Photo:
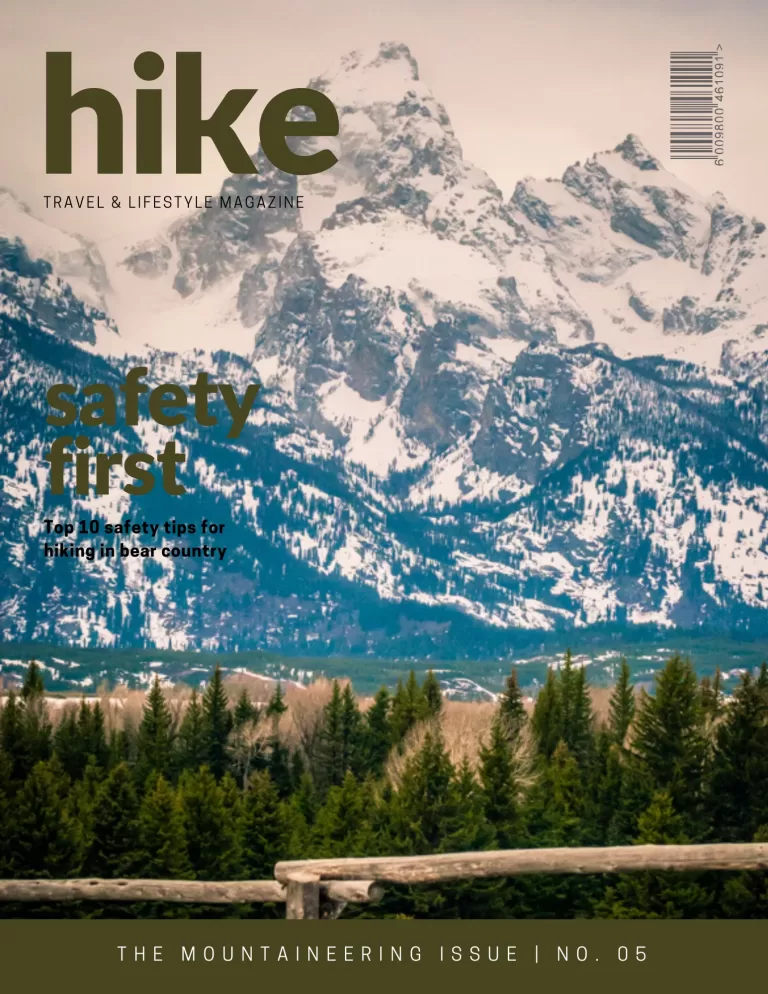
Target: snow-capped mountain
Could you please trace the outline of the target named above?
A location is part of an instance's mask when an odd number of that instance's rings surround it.
[[[355,53],[310,85],[327,93],[339,109],[338,164],[326,174],[297,178],[277,172],[257,154],[258,175],[226,180],[223,197],[302,196],[302,209],[218,208],[191,215],[121,253],[59,247],[56,232],[9,230],[1,260],[3,416],[0,433],[8,581],[0,608],[8,637],[186,646],[260,646],[302,652],[353,651],[461,655],[505,653],[521,631],[644,625],[762,630],[766,627],[768,477],[765,402],[768,313],[765,226],[680,184],[634,137],[567,169],[561,180],[522,180],[508,199],[485,173],[465,161],[445,109],[434,99],[405,45],[387,44],[368,54]],[[93,309],[95,290],[117,324],[124,351],[140,353],[155,382],[192,380],[200,367],[242,389],[253,379],[266,385],[241,439],[183,426],[177,434],[188,452],[186,498],[99,498],[73,505],[79,515],[222,520],[230,545],[223,565],[75,563],[40,558],[39,520],[51,499],[45,496],[45,384],[115,380],[136,360],[86,356],[72,341],[109,353],[77,321],[49,321],[28,300],[30,292]],[[142,444],[126,429],[125,448]]]

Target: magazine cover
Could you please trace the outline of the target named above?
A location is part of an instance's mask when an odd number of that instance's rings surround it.
[[[725,11],[713,3],[492,2],[278,3],[9,1],[0,13],[0,522],[0,955],[36,976],[93,955],[108,983],[275,979],[296,983],[422,983],[425,977],[598,986],[704,969],[703,989],[719,975],[701,948],[758,949],[768,903],[768,251],[764,128],[766,10],[742,0]]]

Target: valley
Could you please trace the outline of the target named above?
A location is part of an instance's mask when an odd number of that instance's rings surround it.
[[[454,700],[491,700],[502,691],[511,667],[516,667],[522,690],[533,698],[545,680],[548,667],[562,665],[565,650],[553,641],[531,633],[508,659],[394,659],[382,657],[349,657],[287,656],[256,650],[233,653],[191,652],[138,648],[109,650],[48,645],[0,644],[0,686],[7,690],[21,681],[29,661],[35,659],[44,669],[47,690],[52,694],[89,695],[123,684],[131,689],[148,687],[157,675],[166,685],[179,684],[196,687],[207,684],[217,664],[225,676],[243,675],[304,686],[318,679],[350,679],[359,694],[373,696],[383,684],[391,690],[413,669],[421,682],[431,669],[438,678],[445,697]],[[739,683],[742,673],[756,671],[768,656],[765,640],[733,640],[713,635],[678,635],[671,637],[650,630],[627,637],[618,632],[580,632],[580,641],[571,643],[575,666],[586,666],[588,680],[594,688],[613,686],[623,658],[629,662],[634,683],[651,691],[654,676],[676,652],[691,659],[700,675],[712,677],[718,668],[721,672],[723,692],[730,695]]]

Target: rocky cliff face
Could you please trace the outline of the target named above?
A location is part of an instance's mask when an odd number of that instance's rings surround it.
[[[256,378],[266,384],[247,430],[235,444],[213,433],[179,429],[180,443],[189,449],[183,516],[220,518],[234,537],[224,566],[82,568],[41,561],[36,534],[46,481],[39,464],[46,431],[41,403],[21,403],[67,373],[81,383],[119,375],[127,360],[89,358],[67,341],[91,343],[88,307],[58,255],[6,240],[3,337],[6,414],[2,428],[9,572],[3,611],[8,636],[166,645],[261,646],[301,652],[351,651],[463,655],[503,653],[522,633],[603,625],[764,630],[768,468],[766,464],[766,238],[764,226],[730,208],[719,195],[707,201],[677,181],[632,135],[551,181],[522,180],[508,200],[485,173],[466,162],[445,110],[432,96],[406,46],[389,43],[368,54],[354,54],[310,85],[328,92],[341,114],[337,167],[315,178],[286,177],[257,156],[258,176],[229,178],[222,194],[303,196],[304,208],[213,210],[195,214],[129,251],[109,273],[107,296],[129,351],[138,350],[138,326],[156,348],[141,351],[155,381],[192,379],[200,367],[241,386]],[[179,504],[162,497],[132,508],[125,497],[73,505],[89,515],[180,516]],[[58,320],[46,320],[25,274],[32,267],[58,309]],[[233,342],[240,354],[211,352]]]

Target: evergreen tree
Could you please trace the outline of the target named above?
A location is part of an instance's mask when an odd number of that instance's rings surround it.
[[[296,749],[291,753],[290,766],[290,772],[291,794],[297,789],[302,779],[306,772],[306,766],[303,755],[300,749]]]
[[[514,898],[515,884],[506,878],[485,880],[468,880],[442,885],[438,888],[413,888],[409,895],[418,914],[430,917],[487,918],[506,918],[517,909]],[[454,788],[456,799],[454,816],[446,820],[446,836],[442,847],[447,851],[477,851],[498,847],[505,833],[497,831],[508,812],[503,812],[500,807],[492,812],[488,804],[490,794],[478,780],[465,755],[456,771]],[[494,787],[501,786],[500,769],[492,760],[489,781]],[[496,743],[498,748],[509,748],[505,733],[500,731],[501,740]],[[495,826],[487,817],[489,813],[498,820]],[[496,794],[496,799],[501,801],[501,795]]]
[[[348,770],[341,784],[331,787],[323,805],[317,813],[314,834],[316,855],[328,857],[339,856],[348,857],[365,855],[374,851],[374,839],[370,820],[374,804],[371,788],[368,784],[361,784]]]
[[[12,780],[24,780],[37,763],[44,762],[51,757],[52,729],[45,700],[41,672],[34,662],[27,672],[20,697],[11,689],[0,713],[0,745],[10,759]]]
[[[233,723],[234,729],[238,729],[248,724],[252,723],[258,714],[258,709],[253,705],[245,688],[243,688],[236,703],[233,713]]]
[[[606,771],[606,781],[603,787],[603,805],[612,808],[608,821],[604,844],[609,845],[628,845],[634,841],[639,831],[639,819],[650,804],[654,794],[655,785],[653,777],[640,758],[631,753],[620,753],[616,747],[610,751],[609,765]]]
[[[519,814],[517,796],[518,790],[515,767],[508,737],[509,727],[503,718],[503,713],[499,713],[493,723],[489,744],[481,746],[479,775],[482,786],[482,799],[485,816],[492,827],[495,835],[496,848],[511,848],[519,833]]]
[[[623,746],[630,728],[634,719],[636,706],[634,686],[630,683],[631,675],[630,668],[627,662],[623,658],[618,680],[613,690],[609,705],[609,728],[612,738],[618,745]]]
[[[701,706],[695,674],[690,663],[674,655],[656,679],[655,696],[645,695],[635,723],[634,749],[643,761],[653,778],[657,790],[668,791],[678,812],[689,816],[689,830],[694,831],[693,821],[699,822],[702,797],[702,780],[706,753]]]
[[[551,757],[562,737],[562,730],[563,726],[560,688],[554,668],[550,667],[547,672],[546,682],[537,695],[532,720],[532,727],[539,751],[546,758]]]
[[[586,772],[586,789],[591,825],[589,832],[589,844],[605,845],[612,831],[613,822],[623,781],[625,751],[615,740],[616,733],[612,730],[610,726],[600,729],[596,737],[595,747]]]
[[[268,703],[266,710],[266,716],[272,720],[273,727],[272,732],[273,738],[277,738],[278,734],[278,728],[281,717],[288,709],[283,696],[281,684],[278,680],[276,684],[274,692]]]
[[[84,769],[86,758],[83,754],[81,739],[75,708],[70,706],[64,709],[53,738],[55,755],[70,778],[77,778]]]
[[[36,698],[40,698],[44,696],[44,680],[42,671],[37,662],[33,660],[29,664],[25,673],[21,693],[22,699],[27,702]]]
[[[320,805],[314,781],[309,773],[304,772],[291,799],[291,803],[306,824],[311,827],[314,823]]]
[[[394,744],[401,744],[402,737],[401,732],[404,723],[405,701],[405,688],[402,680],[399,676],[391,701],[390,716],[390,723],[392,739]]]
[[[568,649],[563,667],[560,673],[561,737],[574,757],[583,762],[592,747],[593,715],[586,675],[586,668],[573,666],[572,653]]]
[[[243,797],[238,829],[243,876],[247,879],[268,879],[273,876],[275,863],[287,856],[290,830],[285,809],[280,800],[277,790],[268,773],[263,771],[252,774],[249,789]]]
[[[529,793],[525,813],[526,844],[530,846],[579,846],[589,844],[592,830],[589,799],[586,781],[588,769],[573,756],[564,741],[561,741]],[[538,875],[520,881],[524,906],[535,906],[537,918],[585,917],[603,888],[599,879],[591,876],[561,875],[554,876]]]
[[[139,804],[132,774],[126,763],[121,763],[112,770],[107,778],[99,785],[94,804],[91,841],[85,864],[86,874],[97,877],[121,877],[133,874],[138,864],[139,830]]]
[[[91,706],[83,698],[78,709],[67,707],[53,738],[54,750],[68,775],[73,779],[81,778],[91,757],[100,768],[106,769],[109,762],[109,750],[106,739],[103,711],[99,703]]]
[[[710,793],[717,838],[722,841],[750,841],[761,826],[768,825],[768,694],[762,693],[758,682],[748,674],[744,674],[722,721],[717,727]]]
[[[538,846],[572,846],[585,844],[587,801],[583,772],[565,742],[561,741],[555,750],[549,762],[530,793],[528,809],[526,813],[531,843]]]
[[[81,777],[72,782],[68,798],[68,807],[72,817],[79,827],[80,841],[84,855],[89,851],[93,835],[93,827],[96,799],[99,786],[104,778],[105,772],[96,762],[94,756],[89,756]]]
[[[639,832],[636,840],[638,844],[660,845],[669,844],[684,844],[690,841],[685,833],[685,825],[684,820],[675,810],[671,796],[665,792],[658,792],[654,796],[647,810],[641,815],[638,825]]]
[[[701,679],[700,686],[700,705],[704,719],[712,724],[720,717],[724,709],[722,690],[722,675],[718,666],[712,679],[706,676]]]
[[[341,733],[344,756],[345,774],[348,769],[357,777],[363,776],[364,766],[364,742],[363,721],[356,698],[352,690],[351,684],[347,683],[342,694],[341,709]]]
[[[763,872],[746,872],[726,877],[719,898],[719,916],[733,918],[751,918],[763,920],[768,917],[768,883]],[[752,841],[758,843],[768,843],[768,826],[763,826],[755,835]]]
[[[405,686],[399,679],[392,704],[391,715],[391,724],[394,743],[399,744],[416,724],[427,717],[427,707],[423,692],[416,678],[415,671],[411,670]]]
[[[227,772],[219,783],[223,805],[235,825],[239,817],[241,797],[241,792],[233,776]]]
[[[228,740],[232,725],[232,716],[229,708],[220,667],[217,665],[210,683],[206,689],[202,704],[207,764],[217,781],[226,773],[229,765]]]
[[[319,783],[326,788],[342,784],[346,771],[346,762],[342,726],[342,697],[338,681],[334,680],[332,687],[332,696],[325,708],[316,756],[316,760]]]
[[[331,698],[324,710],[324,717],[317,754],[318,775],[320,784],[326,789],[332,786],[341,786],[348,770],[360,773],[363,763],[363,723],[357,703],[348,683],[342,693],[338,681],[334,681]]]
[[[442,711],[443,702],[440,684],[433,671],[430,668],[422,686],[422,691],[424,703],[425,716],[435,718],[439,717]]]
[[[701,883],[701,875],[641,872],[625,874],[615,887],[609,887],[604,898],[597,902],[596,913],[599,917],[622,918],[705,918],[713,897]],[[658,792],[640,819],[637,843],[657,845],[683,844],[689,841],[685,833],[684,819],[676,812],[671,796],[666,792]]]
[[[9,758],[0,748],[0,879],[10,875],[11,865],[11,844],[13,823],[12,819],[15,814],[13,810],[13,797],[14,789],[11,774],[11,763]]]
[[[195,772],[185,770],[179,782],[179,790],[189,859],[198,879],[221,880],[233,877],[238,869],[235,826],[231,813],[225,806],[221,789],[207,766]]]
[[[11,814],[11,834],[9,842],[9,863],[13,875],[21,877],[38,876],[64,877],[78,872],[82,860],[83,848],[80,826],[73,817],[68,803],[70,782],[59,763],[55,761],[37,763],[16,795]]]
[[[110,731],[108,741],[108,755],[107,768],[111,770],[123,763],[128,763],[131,759],[131,736],[129,728],[118,729],[112,728]]]
[[[202,707],[197,691],[193,689],[181,722],[178,737],[177,765],[182,770],[198,771],[205,763],[207,756],[207,745],[206,730]]]
[[[167,777],[171,767],[173,739],[173,719],[158,679],[156,675],[151,689],[145,700],[142,720],[138,728],[136,773],[141,784],[150,774],[157,773]]]
[[[496,827],[489,822],[487,815],[491,809],[488,803],[490,794],[485,790],[486,782],[480,784],[465,754],[455,773],[454,783],[455,801],[453,816],[448,818],[446,824],[446,837],[443,846],[446,851],[463,851],[488,849],[495,847],[497,836]],[[497,776],[500,771],[497,767],[490,776],[493,787],[502,786]],[[495,809],[493,815],[498,816],[502,815],[501,809]],[[494,800],[501,801],[501,794],[496,794]]]
[[[86,706],[87,710],[81,707],[80,721],[81,725],[81,734],[86,744],[87,757],[92,757],[96,765],[103,770],[107,769],[109,762],[109,748],[107,740],[105,717],[100,702],[96,702],[90,707]]]
[[[517,675],[517,670],[513,668],[507,678],[504,692],[500,693],[498,702],[499,716],[504,731],[510,743],[517,743],[525,726],[527,719],[527,715]]]
[[[277,737],[271,741],[271,745],[267,767],[268,771],[281,799],[287,798],[290,794],[292,787],[292,774],[290,766],[290,752]]]
[[[363,738],[363,750],[365,758],[365,766],[368,772],[377,777],[382,775],[392,744],[392,731],[390,725],[390,707],[391,701],[389,693],[386,687],[382,687],[377,693],[373,703],[365,715]]]
[[[438,731],[431,729],[426,732],[421,749],[406,761],[399,789],[393,800],[394,831],[398,848],[403,852],[419,854],[441,851],[445,840],[447,823],[456,815],[455,771],[446,751],[442,737]]]
[[[138,859],[141,875],[148,878],[187,878],[193,876],[188,855],[183,813],[179,799],[171,784],[160,774],[150,778],[147,791],[141,803],[139,815],[139,832],[140,848]]]
[[[23,730],[29,761],[33,764],[47,760],[51,757],[52,737],[52,728],[45,698],[44,682],[42,672],[38,665],[33,661],[26,672],[21,693],[21,703]]]
[[[25,779],[33,764],[24,730],[24,718],[23,701],[20,701],[15,692],[11,689],[0,712],[0,747],[8,762],[10,779],[16,781]]]

